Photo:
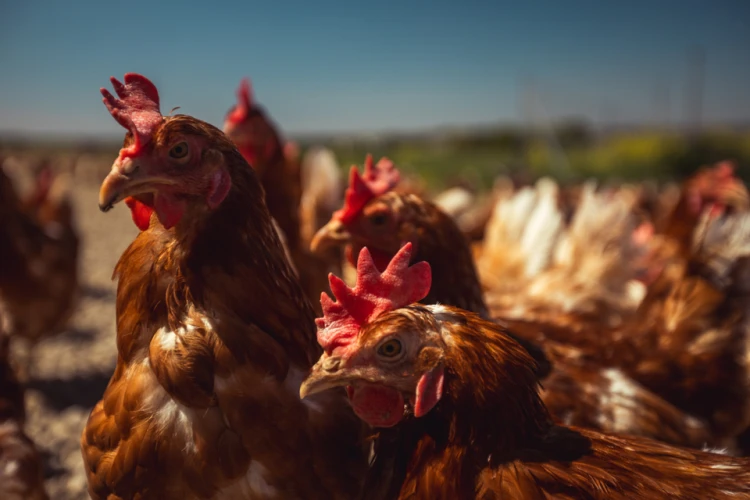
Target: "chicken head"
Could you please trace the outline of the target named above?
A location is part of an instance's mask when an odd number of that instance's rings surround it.
[[[356,287],[350,289],[336,277],[331,276],[331,288],[338,301],[334,302],[324,293],[322,299],[324,317],[318,320],[318,339],[325,352],[300,388],[302,398],[333,387],[346,386],[355,413],[373,427],[390,427],[396,425],[404,416],[406,401],[417,417],[424,415],[436,404],[442,395],[443,369],[440,362],[441,342],[435,321],[430,321],[429,316],[416,313],[421,309],[398,309],[413,303],[427,295],[431,281],[431,269],[425,261],[409,266],[412,249],[407,243],[397,254],[382,273],[377,270],[367,249],[361,251],[358,261],[358,275]]]
[[[115,98],[105,89],[101,89],[105,104],[114,118],[128,131],[122,148],[100,190],[99,203],[101,211],[107,211],[123,199],[130,209],[135,223],[142,230],[148,229],[151,223],[152,214],[156,214],[159,222],[167,229],[177,225],[191,206],[206,210],[216,209],[231,189],[231,179],[225,166],[223,154],[209,146],[214,143],[210,126],[203,127],[195,120],[186,120],[184,115],[162,116],[159,107],[159,97],[155,86],[146,77],[129,72],[122,83],[113,77],[111,82],[119,98]]]
[[[237,104],[227,113],[224,124],[224,132],[236,145],[248,163],[262,176],[265,168],[274,155],[283,150],[280,139],[277,134],[275,128],[269,121],[261,107],[254,102],[251,85],[249,79],[244,78],[237,91]]]
[[[406,222],[412,219],[401,213],[404,206],[401,199],[393,190],[400,180],[400,174],[390,159],[382,158],[375,164],[371,155],[367,155],[364,166],[364,173],[360,174],[356,166],[351,167],[348,187],[345,194],[345,200],[343,208],[334,213],[330,221],[316,233],[311,242],[311,250],[315,253],[322,253],[332,246],[339,245],[346,245],[346,257],[352,265],[356,265],[356,257],[362,248],[367,246],[379,270],[385,269],[391,259],[406,242],[417,243],[413,233],[415,228]]]

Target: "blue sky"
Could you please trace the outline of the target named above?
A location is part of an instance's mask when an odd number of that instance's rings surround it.
[[[750,120],[750,0],[556,1],[410,1],[348,2],[290,0],[275,2],[148,1],[34,0],[0,4],[0,131],[120,136],[121,132],[100,102],[98,88],[108,84],[108,76],[133,71],[149,76],[159,87],[164,114],[174,107],[218,125],[234,99],[234,91],[242,75],[250,75],[258,99],[286,132],[370,131],[510,121],[520,118],[521,82],[532,82],[537,90],[534,109],[548,119],[573,115],[627,122],[649,122],[660,116],[678,124],[683,118],[688,49],[700,44],[706,55],[704,119],[713,122]],[[656,96],[668,94],[669,107],[655,104]]]

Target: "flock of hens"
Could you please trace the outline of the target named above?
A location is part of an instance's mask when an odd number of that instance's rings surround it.
[[[94,499],[663,499],[750,499],[750,196],[729,161],[701,168],[681,185],[560,186],[546,177],[529,186],[499,178],[489,198],[479,200],[456,188],[430,200],[416,179],[403,178],[391,160],[366,158],[363,172],[354,166],[346,183],[328,149],[316,148],[301,156],[294,142],[285,143],[243,80],[223,130],[181,113],[162,116],[157,88],[144,76],[131,73],[111,80],[116,96],[102,88],[106,109],[127,132],[122,147],[99,191],[102,212],[123,201],[140,232],[115,265],[117,365],[79,438],[89,494]],[[79,244],[73,210],[52,168],[42,168],[30,193],[23,195],[0,170],[0,499],[46,499],[40,455],[24,429],[24,378],[29,360],[11,359],[9,343],[24,339],[29,346],[64,329],[77,301]]]

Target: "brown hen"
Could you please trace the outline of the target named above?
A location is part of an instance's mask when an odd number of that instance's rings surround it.
[[[34,347],[43,338],[55,335],[64,330],[76,306],[79,291],[78,276],[79,239],[73,223],[72,211],[63,182],[50,172],[42,171],[36,182],[36,190],[44,189],[31,203],[23,203],[6,173],[0,167],[0,263],[0,309],[5,315],[5,329],[12,338],[24,338],[29,344],[28,358],[23,368],[25,372],[29,369]]]
[[[549,340],[581,348],[592,362],[622,370],[632,379],[681,410],[708,422],[716,445],[733,448],[735,436],[749,420],[748,360],[745,354],[748,343],[745,296],[736,292],[747,279],[744,273],[748,235],[741,220],[724,212],[741,212],[747,205],[747,191],[726,164],[702,171],[686,183],[680,199],[655,239],[640,241],[632,236],[636,223],[628,196],[608,199],[606,193],[584,193],[570,226],[556,229],[562,217],[553,196],[533,198],[522,192],[498,209],[495,230],[488,232],[495,255],[483,253],[497,278],[488,294],[491,312],[513,320],[508,324],[515,332],[537,332],[531,339],[544,343]],[[644,258],[656,270],[642,299],[641,292],[630,295]],[[699,237],[708,224],[716,229],[707,238]],[[506,270],[509,284],[501,283]],[[733,226],[733,232],[717,230]]]
[[[409,267],[410,249],[408,243],[381,274],[365,250],[359,260],[357,285],[354,289],[332,282],[337,301],[323,300],[324,317],[319,323],[318,338],[325,352],[301,387],[302,397],[347,385],[358,415],[375,426],[400,428],[399,440],[386,442],[388,457],[396,457],[385,470],[375,463],[368,498],[431,499],[509,498],[518,499],[631,499],[636,498],[688,500],[750,498],[750,460],[673,447],[643,438],[613,436],[586,429],[554,425],[539,395],[533,360],[501,327],[474,314],[445,305],[405,305],[428,294],[430,269],[425,262]],[[381,452],[379,439],[374,450]]]
[[[80,440],[92,498],[143,498],[352,498],[358,492],[365,465],[365,452],[360,437],[363,427],[353,414],[342,391],[314,401],[301,402],[298,393],[301,380],[318,355],[312,310],[287,260],[264,201],[261,182],[234,145],[218,128],[186,115],[161,116],[157,88],[142,75],[126,74],[124,84],[112,78],[119,100],[103,89],[104,101],[114,118],[128,130],[122,149],[100,190],[100,207],[105,211],[124,199],[142,232],[123,254],[114,271],[117,278],[117,366],[101,401],[94,407]]]
[[[747,349],[746,294],[738,293],[747,281],[745,270],[750,236],[740,213],[746,207],[747,191],[726,164],[703,171],[687,182],[679,202],[656,237],[646,241],[646,249],[655,253],[645,258],[655,269],[644,297],[622,302],[615,315],[607,314],[620,296],[626,297],[644,256],[630,238],[635,224],[628,200],[615,200],[587,206],[584,198],[570,228],[564,228],[542,256],[522,253],[531,222],[518,239],[507,229],[492,244],[509,258],[494,260],[506,269],[547,269],[523,280],[508,279],[512,284],[497,300],[497,287],[488,293],[491,311],[513,319],[508,324],[515,332],[537,332],[531,339],[544,343],[550,340],[579,348],[586,353],[585,357],[601,365],[621,369],[631,378],[681,410],[707,421],[718,446],[733,448],[736,435],[748,423],[750,395]],[[504,208],[501,227],[510,228],[535,218],[513,218],[514,210],[525,205],[520,195]],[[531,213],[546,213],[560,220],[560,215],[553,203],[529,203]],[[549,235],[549,226],[540,229],[541,236]],[[590,222],[576,228],[577,220]],[[496,271],[498,281],[502,276],[503,268]],[[540,243],[532,248],[545,249]],[[561,265],[549,265],[556,259]]]
[[[645,241],[648,252],[643,256],[641,265],[644,271],[643,281],[648,284],[653,284],[661,275],[668,275],[673,279],[679,276],[685,263],[690,257],[695,231],[698,227],[702,215],[706,213],[712,218],[725,214],[746,212],[750,207],[750,195],[742,181],[734,175],[735,164],[726,160],[712,167],[704,167],[684,182],[676,194],[665,193],[661,198],[677,198],[673,201],[662,204],[669,208],[654,215],[653,221],[644,223],[639,229],[645,236]],[[664,286],[665,280],[661,279],[660,285]]]
[[[321,165],[307,157],[301,165],[296,145],[292,143],[284,143],[276,126],[253,98],[249,80],[244,78],[238,90],[238,102],[228,113],[225,119],[224,130],[228,137],[235,143],[247,162],[256,172],[265,192],[265,201],[271,215],[277,223],[281,231],[295,270],[306,293],[316,311],[319,312],[318,298],[321,292],[327,288],[327,276],[329,272],[338,271],[341,260],[340,255],[314,256],[308,250],[308,245],[303,238],[304,223],[314,216],[307,213],[301,221],[301,209],[307,211],[316,209],[300,202],[318,199],[316,190],[336,193],[340,188],[336,180],[327,176],[327,165]],[[303,189],[314,192],[303,193]],[[308,169],[304,173],[302,167]]]
[[[688,258],[675,260],[652,285],[637,314],[621,328],[604,336],[615,340],[607,349],[592,351],[591,355],[620,367],[635,379],[680,408],[702,417],[711,424],[715,434],[727,440],[723,445],[731,448],[733,438],[750,423],[750,331],[747,312],[750,306],[750,214],[739,214],[716,218],[706,212]]]

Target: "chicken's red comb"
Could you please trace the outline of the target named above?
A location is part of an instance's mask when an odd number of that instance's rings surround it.
[[[103,96],[103,101],[110,113],[120,125],[132,132],[134,141],[130,148],[121,150],[121,155],[131,156],[136,154],[149,142],[154,131],[162,121],[163,117],[160,111],[158,91],[153,83],[145,77],[136,73],[126,73],[124,77],[124,84],[112,76],[110,80],[119,98],[115,98],[105,87],[100,89]]]
[[[375,166],[372,157],[368,154],[364,166],[364,173],[360,176],[357,166],[352,166],[350,172],[349,185],[346,191],[344,206],[333,214],[333,218],[336,218],[347,224],[355,219],[361,210],[370,200],[387,192],[397,185],[400,179],[400,174],[391,160],[383,156]]]
[[[238,123],[244,121],[253,107],[252,98],[252,90],[250,81],[247,77],[243,78],[237,91],[237,104],[227,118],[231,123]]]
[[[357,335],[361,327],[385,312],[417,302],[428,295],[431,285],[431,267],[426,261],[409,266],[412,250],[412,243],[407,243],[397,253],[384,271],[380,273],[374,263],[369,250],[365,247],[360,252],[357,265],[357,278],[355,288],[350,288],[337,276],[329,273],[329,284],[337,302],[333,301],[324,291],[321,295],[321,303],[324,316],[316,319],[318,330],[318,342],[328,354],[338,347],[350,345]]]

